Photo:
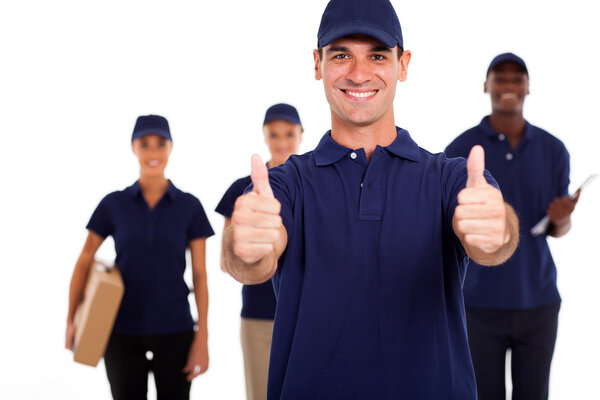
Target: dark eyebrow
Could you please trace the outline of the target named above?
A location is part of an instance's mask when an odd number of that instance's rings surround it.
[[[380,52],[391,53],[392,51],[392,49],[385,46],[376,46],[371,49],[371,52]]]
[[[333,46],[329,48],[326,51],[327,54],[338,52],[348,52],[349,50],[347,47],[343,46]]]
[[[349,48],[344,46],[333,46],[325,50],[327,54],[339,52],[349,52]],[[370,49],[371,52],[380,53],[391,53],[392,49],[385,46],[375,46]]]

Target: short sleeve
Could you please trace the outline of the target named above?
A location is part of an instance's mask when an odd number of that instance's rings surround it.
[[[107,195],[107,196],[103,198],[93,213],[86,227],[86,229],[90,230],[97,234],[103,238],[105,238],[113,234],[114,230],[114,224],[111,215],[110,209],[111,199],[111,195]]]
[[[195,203],[194,208],[193,216],[188,227],[187,234],[187,240],[189,241],[200,238],[209,237],[215,234],[213,230],[202,206],[199,200],[194,198]]]
[[[215,210],[218,213],[222,215],[227,218],[231,218],[233,211],[235,203],[238,197],[244,194],[244,190],[252,181],[247,177],[246,178],[242,178],[234,182],[227,190],[220,201]]]

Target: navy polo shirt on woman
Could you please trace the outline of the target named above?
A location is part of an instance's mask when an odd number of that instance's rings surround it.
[[[377,146],[369,163],[363,149],[353,150],[336,143],[327,132],[315,150],[300,156],[291,156],[285,164],[269,170],[270,182],[276,197],[281,203],[281,216],[288,235],[288,242],[273,279],[278,302],[272,343],[268,385],[268,399],[391,399],[472,400],[476,398],[475,382],[467,343],[462,288],[467,261],[465,252],[451,227],[459,191],[465,187],[467,176],[465,159],[447,160],[444,154],[432,154],[418,147],[407,131],[398,128],[396,141],[386,147]]]
[[[115,263],[119,268],[123,278],[125,291],[112,332],[123,334],[154,335],[179,332],[193,329],[194,325],[188,301],[189,289],[183,278],[186,265],[185,251],[190,241],[199,238],[208,237],[214,234],[201,204],[197,198],[178,189],[171,182],[165,194],[151,211],[142,195],[138,182],[124,190],[111,193],[101,201],[88,223],[87,228],[104,238],[110,235],[114,238],[116,257]]]
[[[526,122],[525,132],[517,147],[513,150],[504,134],[494,131],[489,123],[489,117],[485,117],[479,125],[463,133],[446,148],[447,157],[467,157],[471,147],[478,144],[485,149],[485,166],[493,174],[500,186],[506,202],[513,206],[520,220],[520,243],[514,255],[504,264],[497,268],[484,267],[474,263],[470,264],[464,287],[465,302],[467,306],[474,307],[505,309],[523,309],[559,303],[561,301],[556,284],[556,269],[546,239],[546,235],[532,236],[529,231],[546,213],[547,207],[556,198],[567,194],[569,182],[569,155],[563,143],[547,132]]]
[[[241,317],[246,318],[264,319],[273,320],[274,318],[276,306],[276,300],[271,281],[256,285],[244,285],[242,289],[242,305]],[[215,211],[227,218],[231,218],[233,211],[236,199],[243,194],[245,189],[252,183],[249,176],[237,180],[231,185],[222,198]]]

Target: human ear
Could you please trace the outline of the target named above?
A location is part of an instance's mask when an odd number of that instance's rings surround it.
[[[315,79],[317,80],[321,80],[322,76],[321,67],[321,61],[320,59],[318,50],[314,49],[316,50],[313,50],[313,54],[315,66],[314,71],[315,69]]]
[[[268,132],[267,125],[264,125],[263,127],[264,141],[267,146],[269,145],[268,140]]]
[[[399,66],[398,79],[401,83],[402,82],[406,81],[407,78],[408,66],[410,62],[412,54],[409,50],[405,50],[401,56],[399,60]],[[398,51],[397,48],[396,51]]]

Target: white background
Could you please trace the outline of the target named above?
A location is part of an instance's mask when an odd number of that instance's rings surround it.
[[[265,110],[275,102],[288,102],[298,107],[305,129],[302,152],[312,150],[329,125],[329,111],[320,82],[314,81],[312,57],[318,26],[326,1],[255,0],[209,1],[5,1],[0,2],[0,180],[0,232],[2,276],[0,280],[0,399],[108,399],[109,389],[102,363],[96,369],[73,363],[71,354],[63,348],[69,278],[85,237],[85,225],[97,203],[106,193],[129,186],[137,177],[137,162],[130,150],[130,134],[138,114],[159,113],[169,118],[175,144],[167,173],[176,185],[200,198],[217,235],[208,240],[210,370],[192,384],[193,399],[243,399],[244,388],[239,337],[240,285],[219,270],[219,249],[223,218],[212,211],[231,181],[248,173],[250,153],[268,154],[263,143],[261,125]],[[458,134],[477,123],[489,110],[489,99],[482,91],[485,71],[492,57],[507,50],[517,53],[527,61],[531,78],[531,94],[526,103],[526,119],[562,138],[571,154],[572,182],[577,186],[590,172],[599,172],[598,145],[600,30],[591,0],[529,1],[436,0],[432,1],[394,1],[404,31],[405,47],[414,53],[407,82],[399,84],[395,106],[396,119],[422,147],[439,152]],[[563,302],[551,383],[551,399],[600,399],[598,321],[598,267],[600,182],[594,183],[581,197],[569,236],[551,241]],[[98,254],[109,261],[115,254],[109,240]]]

